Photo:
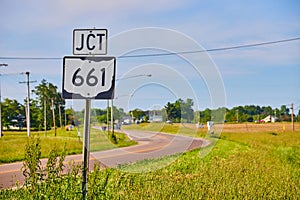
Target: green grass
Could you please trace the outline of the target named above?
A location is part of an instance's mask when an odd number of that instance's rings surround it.
[[[109,181],[105,188],[106,196],[103,198],[122,199],[299,199],[300,175],[300,165],[299,161],[300,149],[300,132],[288,132],[281,134],[275,136],[267,132],[263,133],[224,133],[208,156],[202,158],[198,155],[204,150],[195,150],[181,155],[174,160],[174,156],[169,156],[162,158],[139,162],[133,165],[123,166],[118,170],[109,170],[100,172],[96,172],[91,176],[97,176],[100,181],[109,174]],[[171,164],[164,168],[146,173],[128,173],[128,171],[155,169],[155,165],[161,165],[171,161]],[[115,191],[115,193],[110,193],[110,191]]]
[[[46,137],[44,131],[37,132],[33,131],[31,133],[31,137],[39,137],[41,142],[41,148],[42,157],[44,158],[48,156],[50,151],[55,147],[62,151],[65,144],[66,144],[66,154],[69,155],[74,154],[78,154],[82,152],[82,140],[83,132],[80,128],[81,138],[79,139],[77,134],[77,130],[68,131],[57,129],[57,137],[54,136],[54,130],[47,131]],[[8,163],[12,162],[21,161],[24,159],[24,152],[28,139],[26,130],[22,132],[14,131],[4,131],[4,136],[0,140],[0,163]],[[109,140],[107,136],[107,132],[102,131],[95,129],[91,129],[90,138],[90,147],[91,151],[97,151],[104,150],[136,144],[136,142],[129,140],[125,135],[120,133],[116,133],[118,141],[118,143],[114,144]]]
[[[91,130],[90,145],[90,150],[93,151],[97,151],[106,150],[119,147],[124,147],[133,145],[137,144],[137,142],[130,140],[126,135],[122,133],[114,132],[118,142],[115,144],[108,139],[109,138],[107,134],[107,132],[96,130]],[[111,131],[109,134],[110,134],[111,137]]]
[[[195,125],[196,124],[180,124],[176,123],[172,124],[158,123],[143,123],[139,124],[134,124],[130,125],[122,126],[122,129],[127,130],[145,130],[149,131],[160,132],[176,134],[185,135],[193,137],[205,137],[207,133],[207,130],[205,129],[198,129],[196,132]]]
[[[202,152],[206,151],[209,147],[199,150],[194,150],[186,153],[148,160],[141,161],[134,164],[121,166],[117,169],[96,170],[89,174],[89,184],[88,199],[300,199],[300,131],[290,132],[268,132],[222,133],[221,138],[214,138],[217,142],[210,152],[205,157],[201,157]],[[77,174],[77,179],[74,173],[66,176],[56,183],[48,184],[42,183],[33,195],[27,189],[9,190],[4,190],[0,191],[0,196],[4,199],[31,199],[35,197],[39,197],[61,199],[81,199],[81,179],[80,174]],[[143,171],[143,173],[133,173],[129,171]],[[200,130],[199,135],[204,134]]]
[[[3,152],[0,156],[0,163],[7,163],[11,162],[20,161],[24,159],[24,150],[28,140],[27,132],[4,132],[4,136],[0,140],[0,151]],[[42,157],[46,157],[50,151],[56,143],[57,148],[63,149],[65,143],[68,150],[67,154],[77,153],[81,153],[81,144],[76,137],[72,136],[78,133],[74,132],[70,133],[70,137],[65,136],[64,132],[59,130],[58,129],[56,138],[53,131],[48,131],[46,137],[44,136],[44,132],[31,132],[31,137],[40,137],[41,141],[42,151]]]

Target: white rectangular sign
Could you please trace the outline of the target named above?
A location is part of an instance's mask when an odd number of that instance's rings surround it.
[[[74,29],[73,32],[73,54],[76,55],[103,55],[107,54],[107,29]]]
[[[66,99],[112,99],[114,95],[115,79],[115,73],[116,57],[83,57],[65,56],[63,62],[63,98]]]

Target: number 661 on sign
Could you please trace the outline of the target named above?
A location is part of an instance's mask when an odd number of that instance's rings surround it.
[[[115,79],[115,73],[116,57],[80,57],[68,56],[64,57],[63,64],[63,98],[66,99],[113,99],[114,95]]]

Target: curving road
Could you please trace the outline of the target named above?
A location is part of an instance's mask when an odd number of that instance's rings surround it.
[[[96,152],[91,152],[90,157],[90,162],[89,164],[91,171],[93,167],[95,162],[100,162],[102,166],[109,167],[115,167],[120,164],[124,164],[133,163],[140,160],[155,158],[163,156],[177,154],[175,153],[185,152],[192,149],[204,147],[210,144],[207,140],[178,135],[145,131],[129,130],[123,131],[132,139],[138,142],[138,145],[127,147],[121,148],[117,148],[109,150]],[[22,162],[18,162],[16,163],[6,164],[0,165],[0,188],[10,188],[15,186],[17,181],[22,185],[24,182],[24,178],[21,171]],[[77,155],[66,156],[64,163],[67,165],[71,159],[76,163],[82,163],[82,153]],[[48,159],[42,159],[42,164],[45,165]],[[93,127],[96,128],[101,128],[99,127]]]

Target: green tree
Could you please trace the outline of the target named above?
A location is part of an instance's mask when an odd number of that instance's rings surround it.
[[[48,119],[51,119],[50,104],[49,100],[50,96],[48,95],[50,95],[48,87],[48,84],[44,78],[39,85],[34,88],[36,89],[32,90],[35,93],[39,108],[40,108],[38,115],[38,120],[39,126],[44,126],[45,121],[46,119],[46,127],[48,130],[51,126],[50,125],[51,121]]]
[[[44,78],[40,84],[36,86],[34,90],[32,90],[36,96],[37,104],[36,106],[39,108],[38,117],[38,122],[36,126],[38,126],[36,128],[44,127],[45,115],[46,117],[46,124],[47,128],[52,127],[56,124],[60,124],[59,108],[61,111],[61,116],[62,116],[64,116],[65,111],[64,107],[65,103],[64,99],[62,97],[61,93],[58,92],[57,87],[51,83],[47,82]],[[62,117],[62,121],[65,119]],[[55,123],[54,121],[53,119],[55,119]],[[63,122],[61,123],[64,124]]]
[[[193,100],[192,99],[188,99],[185,101],[181,99],[179,99],[172,103],[168,102],[166,106],[165,105],[165,110],[167,114],[168,120],[172,121],[173,122],[186,122],[191,123],[194,118],[194,111],[192,108],[193,104]]]
[[[280,120],[283,121],[289,121],[290,120],[289,111],[289,107],[288,109],[286,105],[282,105],[280,109]]]
[[[193,100],[188,98],[186,101],[187,102],[182,101],[180,102],[181,112],[181,118],[185,119],[188,123],[192,122],[192,121],[194,117],[194,112],[192,108],[193,104]]]
[[[135,120],[139,120],[143,119],[144,115],[145,117],[145,112],[143,110],[139,109],[135,109],[131,111],[130,112],[133,117],[134,122]]]
[[[262,109],[262,113],[263,117],[266,117],[273,114],[273,108],[272,110],[271,106],[265,106],[267,107],[263,106]]]
[[[17,100],[12,100],[7,98],[6,97],[2,103],[1,102],[2,116],[2,123],[3,127],[5,127],[9,129],[9,126],[17,126],[21,127],[24,126],[25,110],[24,106],[20,104]]]
[[[37,130],[42,130],[43,126],[44,125],[40,123],[41,119],[40,120],[41,115],[40,117],[40,111],[41,109],[39,105],[37,100],[33,99],[31,99],[30,102],[30,124],[31,128],[33,128]]]
[[[96,108],[92,110],[92,113],[94,113],[96,117],[97,122],[106,123],[107,123],[107,111],[106,109],[104,110],[97,108]]]
[[[226,110],[228,110],[224,107],[223,107],[216,109],[212,110],[211,114],[212,118],[212,120],[216,123],[223,123],[225,119]]]
[[[74,125],[79,123],[74,123],[76,122],[76,118],[75,111],[71,108],[67,108],[69,109],[65,109],[66,117],[66,122],[67,120],[66,124],[70,124]]]
[[[165,105],[165,109],[167,114],[167,119],[173,122],[180,122],[181,115],[180,108],[179,110],[177,105],[176,107],[176,103],[172,103],[168,102],[166,106]]]
[[[206,109],[199,114],[201,114],[200,118],[200,122],[202,123],[206,123],[206,122],[211,120],[212,116],[211,113],[212,115],[212,111],[208,108]]]

